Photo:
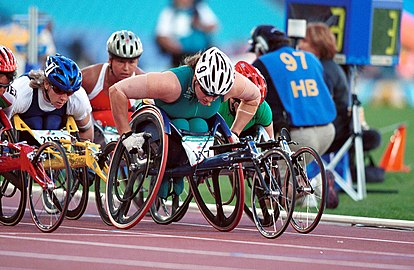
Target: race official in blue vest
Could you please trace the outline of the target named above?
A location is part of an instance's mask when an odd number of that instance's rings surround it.
[[[329,90],[324,81],[322,65],[316,56],[311,53],[292,48],[290,39],[282,32],[272,25],[259,25],[252,30],[249,42],[251,46],[249,51],[255,53],[257,57],[253,64],[265,77],[268,87],[268,93],[266,99],[273,112],[274,134],[278,133],[283,126],[289,129],[293,141],[299,142],[299,146],[312,146],[320,155],[327,151],[335,136],[335,129],[332,123],[336,116],[336,108]]]

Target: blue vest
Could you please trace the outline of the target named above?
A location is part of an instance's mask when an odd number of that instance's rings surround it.
[[[294,50],[292,47],[284,47],[275,51],[263,55],[259,59],[265,66],[271,78],[283,105],[289,117],[290,124],[297,127],[326,125],[334,120],[336,116],[336,109],[332,98],[323,78],[323,68],[319,60],[312,54],[307,52]]]
[[[54,110],[50,112],[46,112],[42,110],[39,106],[38,99],[38,90],[33,88],[33,93],[32,100],[31,104],[29,108],[26,112],[19,115],[24,122],[32,129],[37,130],[57,130],[62,127],[62,123],[63,117],[66,113],[67,103],[59,109]]]

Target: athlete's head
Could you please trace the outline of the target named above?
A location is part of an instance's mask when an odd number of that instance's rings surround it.
[[[109,60],[108,61],[110,70],[117,81],[127,78],[133,75],[135,71],[139,61],[139,59],[143,51],[142,43],[137,35],[130,31],[124,30],[113,32],[109,38],[107,42],[107,48],[109,56]]]
[[[260,104],[263,102],[266,97],[267,93],[267,85],[265,80],[263,76],[258,69],[257,69],[252,65],[244,61],[238,61],[235,66],[235,70],[246,77],[251,81],[259,88],[261,96]]]
[[[16,75],[17,66],[17,62],[15,57],[12,51],[8,48],[4,46],[0,45],[0,94],[3,94],[4,92],[10,85],[13,81]]]
[[[134,59],[140,57],[143,51],[143,47],[140,39],[137,35],[130,31],[124,30],[114,32],[108,39],[107,42],[107,49],[110,56],[112,56],[129,59]]]
[[[212,47],[201,54],[201,55],[195,67],[195,76],[203,91],[206,95],[211,96],[223,96],[228,93],[233,85],[235,78],[235,73],[233,65],[230,59],[221,51],[217,47]]]
[[[72,60],[60,54],[55,54],[57,55],[47,57],[44,74],[46,78],[44,81],[44,88],[46,92],[46,95],[50,102],[57,108],[59,108],[63,106],[71,95],[80,89],[82,81],[82,75],[80,70],[76,63]]]

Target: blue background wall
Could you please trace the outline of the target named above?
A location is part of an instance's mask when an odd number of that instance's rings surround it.
[[[58,51],[70,56],[71,52],[68,48],[72,42],[76,40],[80,42],[91,59],[97,62],[106,61],[105,43],[110,34],[114,31],[122,29],[132,30],[139,35],[142,40],[144,48],[144,53],[140,63],[148,69],[160,69],[167,61],[159,53],[154,43],[154,31],[159,13],[163,7],[169,4],[172,0],[140,0],[136,1],[124,0],[113,1],[91,0],[69,0],[65,1],[47,0],[23,0],[13,1],[12,5],[9,0],[0,0],[0,23],[5,24],[11,21],[11,16],[15,14],[27,14],[30,5],[36,5],[40,12],[49,14],[53,22],[53,33]],[[236,1],[216,0],[208,0],[207,2],[216,14],[220,20],[220,27],[215,36],[214,43],[231,53],[241,49],[237,46],[246,46],[250,31],[256,24],[272,24],[284,29],[284,8],[283,1],[267,0],[240,0]]]

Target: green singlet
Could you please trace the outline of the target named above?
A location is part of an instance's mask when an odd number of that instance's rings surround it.
[[[157,99],[155,99],[155,104],[166,112],[175,126],[180,129],[195,132],[208,132],[208,127],[205,119],[209,119],[217,113],[224,97],[220,97],[215,100],[208,107],[199,103],[193,88],[192,87],[192,81],[194,74],[194,70],[189,66],[181,66],[179,67],[170,69],[177,77],[181,86],[181,95],[177,100],[172,103],[167,103]]]
[[[272,112],[270,108],[270,107],[266,101],[263,101],[261,105],[258,108],[255,114],[252,119],[248,122],[243,131],[245,131],[254,126],[259,125],[266,127],[270,125],[272,121]],[[229,127],[231,127],[235,119],[235,115],[232,114],[230,110],[230,102],[228,99],[227,101],[222,103],[219,109],[219,113],[224,119]]]

